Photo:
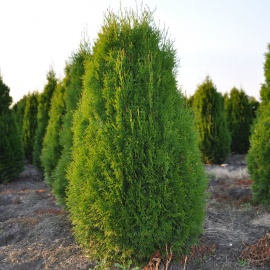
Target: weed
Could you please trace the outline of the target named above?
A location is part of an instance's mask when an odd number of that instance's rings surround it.
[[[126,270],[130,270],[131,269],[132,261],[129,261],[127,265],[121,265],[118,263],[117,262],[114,266],[121,269]],[[136,267],[132,268],[132,270],[141,270],[141,268],[139,267]]]
[[[245,259],[240,259],[239,257],[238,262],[239,266],[244,267],[246,266],[247,262]]]
[[[103,260],[99,262],[97,260],[96,262],[96,266],[93,268],[89,268],[89,270],[111,270],[105,265],[107,265],[107,261],[108,260],[104,259]]]

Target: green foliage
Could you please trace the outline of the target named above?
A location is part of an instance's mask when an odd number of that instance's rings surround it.
[[[40,96],[38,105],[37,124],[37,128],[35,136],[34,148],[33,153],[33,161],[34,165],[41,169],[41,162],[40,158],[42,149],[43,140],[46,130],[49,119],[49,113],[51,102],[51,98],[55,90],[57,83],[57,81],[54,70],[50,70],[47,75],[47,84],[45,85],[43,93]]]
[[[3,81],[2,75],[0,73],[0,96],[1,100],[0,113],[1,115],[5,113],[5,112],[9,112],[9,108],[12,102],[12,98],[9,94],[10,90],[9,88]]]
[[[242,154],[246,154],[249,148],[249,143],[250,131],[253,118],[252,113],[252,108],[249,102],[249,98],[248,97],[243,90],[238,90],[237,88],[233,88],[230,92],[230,94],[225,100],[225,108],[228,124],[229,130],[231,134],[231,152]]]
[[[252,116],[253,120],[252,118],[253,122],[254,120],[255,119],[257,115],[257,111],[259,107],[260,104],[259,101],[257,101],[255,97],[249,97],[249,104],[252,112]]]
[[[270,45],[268,45],[268,51],[265,56],[265,62],[264,66],[265,74],[265,82],[262,86],[260,94],[261,96],[261,102],[255,123],[252,129],[252,133],[250,141],[250,149],[247,156],[247,163],[250,174],[251,179],[253,180],[252,189],[255,201],[260,202],[265,204],[269,204],[270,198],[270,140],[269,142],[270,134]]]
[[[2,76],[0,76],[0,131],[0,183],[4,183],[10,180],[18,175],[22,171],[23,167],[23,146],[21,137],[18,128],[15,117],[9,107],[12,103],[12,99],[9,95],[10,90],[8,86],[3,82]]]
[[[24,113],[22,129],[23,140],[25,156],[32,164],[33,162],[33,152],[35,137],[37,126],[37,122],[38,102],[39,96],[38,92],[33,92],[32,94],[28,94],[26,98],[26,103]]]
[[[23,96],[23,98],[18,101],[12,108],[12,110],[16,119],[20,133],[22,134],[23,125],[24,113],[26,104],[27,96]]]
[[[211,79],[208,76],[203,83],[199,85],[196,91],[192,100],[192,107],[195,113],[196,125],[199,132],[199,146],[203,156],[203,161],[206,163],[221,163],[225,161],[228,156],[230,152],[230,142],[231,140],[225,113],[224,106],[224,101],[222,95],[218,93]]]
[[[172,45],[156,27],[149,12],[145,11],[140,16],[131,12],[119,15],[109,13],[107,17],[93,49],[92,58],[87,61],[84,82],[84,88],[79,106],[74,115],[74,142],[72,150],[72,162],[68,169],[69,188],[67,195],[67,202],[76,238],[96,259],[106,258],[110,261],[117,261],[125,264],[130,259],[137,262],[146,261],[157,249],[164,253],[166,245],[172,248],[175,255],[183,252],[195,243],[201,230],[204,216],[204,195],[206,179],[197,143],[198,139],[192,112],[187,107],[181,93],[178,92],[176,84],[176,57]]]
[[[59,137],[60,132],[62,128],[62,118],[65,111],[65,91],[66,89],[65,82],[59,82],[56,87],[51,99],[51,104],[49,112],[49,119],[44,138],[43,142],[43,146],[41,156],[41,161],[44,172],[45,180],[51,185],[53,185],[53,180],[52,173],[56,166],[61,154],[61,147]]]
[[[90,55],[90,51],[87,44],[81,44],[80,49],[75,53],[72,56],[69,63],[66,68],[66,96],[65,94],[66,112],[63,118],[63,126],[59,133],[60,135],[61,156],[58,161],[55,169],[52,175],[53,179],[53,189],[54,193],[57,197],[59,202],[63,204],[65,203],[66,195],[66,188],[68,183],[67,179],[66,174],[67,169],[71,161],[71,151],[73,134],[71,129],[72,125],[73,114],[77,106],[78,100],[80,99],[83,86],[82,80],[85,72],[84,62]]]

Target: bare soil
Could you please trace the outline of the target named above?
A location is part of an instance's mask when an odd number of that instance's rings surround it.
[[[251,183],[246,169],[245,156],[232,155],[225,166],[215,165],[206,165],[206,171],[210,179],[208,190],[209,196],[206,211],[206,218],[204,226],[204,231],[197,246],[192,249],[190,255],[173,259],[169,269],[176,270],[223,270],[240,270],[270,269],[270,211],[265,207],[251,204],[252,196],[250,188]],[[4,185],[0,185],[0,270],[68,269],[82,269],[87,270],[94,265],[75,242],[72,233],[71,225],[66,212],[62,207],[58,205],[54,197],[44,181],[41,174],[30,164],[25,164],[25,170],[18,178]],[[155,268],[144,268],[151,270]]]
[[[0,270],[17,270],[62,269],[89,269],[91,265],[90,261],[83,253],[72,237],[71,226],[70,222],[67,217],[67,213],[60,206],[56,204],[56,200],[43,180],[42,176],[31,164],[26,164],[24,172],[20,174],[18,178],[7,184],[0,186]]]

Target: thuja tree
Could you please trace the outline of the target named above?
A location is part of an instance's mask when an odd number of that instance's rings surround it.
[[[260,106],[258,110],[257,117],[254,125],[252,128],[252,133],[250,141],[250,148],[247,157],[247,163],[250,174],[251,179],[253,180],[252,189],[255,201],[267,204],[269,204],[270,200],[270,142],[269,144],[270,138],[270,43],[268,46],[268,51],[265,55],[264,73],[265,77],[265,83],[262,85],[260,93],[261,102]]]
[[[194,95],[192,102],[192,107],[194,111],[196,122],[196,126],[199,132],[199,146],[203,156],[203,161],[206,163],[221,163],[225,161],[228,156],[230,152],[230,135],[227,122],[225,113],[224,106],[223,96],[217,92],[216,88],[211,79],[208,76],[203,83],[199,85]]]
[[[65,84],[65,80],[62,82],[58,82],[57,86],[52,96],[51,100],[51,104],[49,112],[49,119],[44,138],[41,156],[41,163],[43,168],[45,179],[51,186],[53,184],[52,173],[55,168],[60,157],[61,151],[61,147],[59,139],[59,135],[62,128],[62,118],[64,114],[65,110],[65,92],[66,88]]]
[[[251,96],[250,98],[249,96],[249,103],[252,113],[252,123],[255,119],[257,114],[258,107],[259,109],[260,102],[256,100],[256,98]]]
[[[73,138],[72,127],[72,122],[74,111],[76,110],[78,102],[81,96],[83,85],[83,76],[85,72],[85,68],[84,61],[90,57],[90,49],[88,43],[81,43],[79,50],[73,54],[66,68],[66,92],[65,99],[66,109],[63,118],[62,128],[59,133],[59,141],[61,148],[61,155],[57,163],[57,166],[52,174],[53,182],[53,189],[54,193],[57,197],[60,203],[65,204],[66,194],[66,189],[68,182],[66,175],[67,169],[71,161],[71,150]]]
[[[32,164],[33,162],[33,152],[35,137],[37,126],[37,118],[38,106],[39,94],[38,92],[34,92],[32,93],[27,95],[26,99],[26,103],[24,113],[22,129],[24,148],[25,156]]]
[[[228,124],[229,130],[231,134],[231,152],[242,154],[246,154],[249,148],[249,143],[250,131],[253,118],[252,113],[252,109],[249,102],[249,98],[243,90],[239,90],[234,87],[230,92],[229,96],[225,100],[225,108]]]
[[[42,168],[41,166],[41,162],[40,158],[42,149],[43,140],[46,130],[49,119],[49,113],[51,101],[51,98],[55,90],[57,83],[57,81],[54,70],[50,70],[47,75],[47,83],[45,86],[43,91],[40,96],[39,101],[38,107],[37,122],[37,128],[35,136],[34,148],[33,153],[33,162],[38,168]]]
[[[9,108],[12,102],[12,98],[9,94],[10,90],[8,86],[4,83],[1,74],[0,76],[0,131],[0,183],[4,183],[10,180],[18,175],[22,171],[23,167],[23,146],[17,123],[15,117],[10,108]]]
[[[165,253],[165,247],[172,248],[174,254],[179,254],[195,243],[202,229],[204,202],[205,176],[197,143],[197,133],[193,124],[193,115],[186,105],[181,94],[177,91],[176,80],[176,62],[175,51],[171,44],[154,24],[150,13],[145,11],[140,15],[129,12],[119,15],[108,13],[93,49],[92,59],[87,62],[82,97],[79,107],[74,115],[74,142],[72,150],[72,162],[68,169],[69,188],[67,195],[67,204],[77,240],[91,253],[93,258],[123,261],[130,258],[137,262],[147,260],[157,249]]]
[[[22,98],[12,106],[12,110],[15,116],[18,126],[19,130],[21,133],[22,136],[23,119],[24,117],[24,112],[26,104],[27,97],[26,95]]]

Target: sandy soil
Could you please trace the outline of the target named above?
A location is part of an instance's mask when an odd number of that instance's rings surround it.
[[[232,156],[225,166],[205,166],[210,179],[208,191],[209,195],[206,212],[206,217],[203,234],[198,245],[193,248],[190,255],[179,258],[175,258],[169,269],[176,270],[207,270],[243,269],[247,270],[264,269],[270,269],[270,233],[270,211],[264,207],[251,205],[250,181],[246,169],[245,156]],[[5,185],[0,185],[0,270],[71,269],[87,269],[94,266],[73,239],[71,229],[71,225],[66,212],[60,207],[44,182],[40,173],[31,164],[26,164],[24,172],[15,180]]]

